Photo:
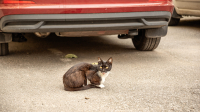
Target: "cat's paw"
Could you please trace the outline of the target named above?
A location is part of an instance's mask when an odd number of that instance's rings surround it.
[[[97,87],[104,88],[105,87],[102,83],[101,85],[97,85]]]

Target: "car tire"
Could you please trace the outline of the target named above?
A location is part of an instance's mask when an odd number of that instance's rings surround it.
[[[160,42],[161,38],[162,37],[151,38],[147,38],[145,35],[145,30],[139,30],[138,34],[136,37],[135,35],[133,39],[132,37],[132,41],[136,49],[142,51],[151,51],[157,48]]]
[[[0,56],[4,56],[9,54],[8,45],[8,43],[0,43]]]
[[[175,26],[179,24],[180,18],[171,18],[171,19],[168,25],[171,26]]]

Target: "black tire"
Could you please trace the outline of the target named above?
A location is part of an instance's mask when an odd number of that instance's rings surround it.
[[[168,25],[171,26],[175,26],[179,24],[180,18],[171,18],[171,19]]]
[[[8,43],[0,43],[0,56],[4,56],[9,54],[8,45]]]
[[[145,30],[139,30],[138,34],[136,37],[135,35],[133,39],[132,37],[132,41],[134,45],[137,50],[146,51],[151,51],[157,48],[160,42],[161,38],[162,37],[152,38],[147,38],[145,35]]]

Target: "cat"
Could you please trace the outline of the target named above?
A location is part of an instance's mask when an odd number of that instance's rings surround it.
[[[87,63],[80,63],[73,66],[64,74],[63,79],[64,89],[67,91],[76,91],[85,90],[91,88],[101,88],[106,87],[102,84],[105,82],[105,79],[108,75],[112,67],[113,60],[111,56],[107,61],[104,61],[100,58],[98,58],[98,64],[96,65],[91,64]],[[88,84],[87,86],[87,80],[89,80],[91,84]]]

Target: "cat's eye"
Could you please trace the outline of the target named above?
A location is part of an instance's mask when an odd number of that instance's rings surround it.
[[[108,67],[105,68],[108,69]]]

